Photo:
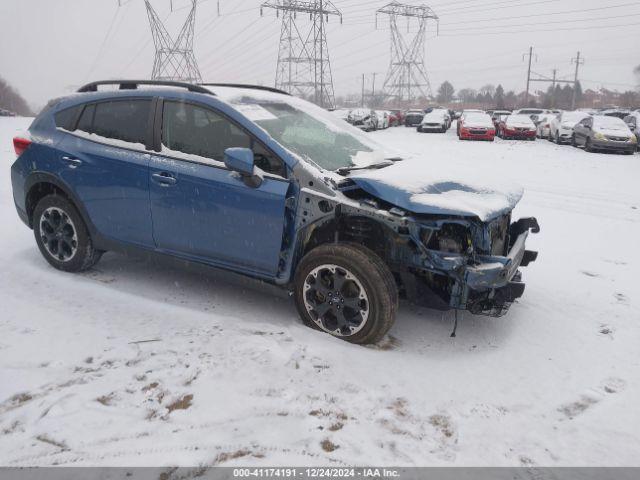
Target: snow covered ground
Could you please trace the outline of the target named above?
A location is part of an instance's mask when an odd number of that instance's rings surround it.
[[[19,221],[12,202],[9,169],[14,157],[10,140],[16,129],[27,127],[27,119],[0,119],[0,465],[269,465],[280,464],[313,465],[640,465],[640,284],[638,280],[640,224],[640,157],[592,154],[546,142],[458,142],[453,131],[444,134],[423,134],[401,127],[371,134],[380,140],[424,155],[424,169],[437,160],[455,167],[487,172],[521,183],[527,190],[516,214],[538,216],[543,231],[530,239],[530,248],[540,250],[539,260],[524,270],[526,294],[503,319],[463,316],[456,338],[450,338],[453,317],[403,304],[389,337],[376,347],[357,347],[302,327],[291,301],[233,277],[107,254],[92,271],[77,276],[53,270],[39,254],[30,231]]]

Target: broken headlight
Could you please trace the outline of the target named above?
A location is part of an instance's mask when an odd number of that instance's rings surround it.
[[[423,241],[428,249],[449,253],[454,253],[461,254],[466,252],[472,247],[471,236],[467,227],[459,224],[444,224],[439,231],[429,231],[428,237],[423,237]]]

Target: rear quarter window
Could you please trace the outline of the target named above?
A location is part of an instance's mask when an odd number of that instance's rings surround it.
[[[71,131],[75,129],[75,124],[82,109],[83,105],[68,108],[60,111],[55,114],[55,121],[56,127]]]

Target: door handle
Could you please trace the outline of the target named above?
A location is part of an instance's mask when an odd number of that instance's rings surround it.
[[[177,179],[170,174],[166,172],[156,173],[152,174],[152,178],[154,181],[162,186],[169,186],[177,184]]]
[[[62,159],[70,168],[76,168],[82,164],[82,160],[72,157],[67,156],[63,156]]]

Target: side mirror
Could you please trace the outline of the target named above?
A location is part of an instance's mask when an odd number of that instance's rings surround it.
[[[247,148],[227,148],[224,153],[224,163],[228,168],[241,174],[250,176],[254,174],[254,155],[252,150]]]
[[[246,148],[227,148],[224,153],[224,163],[232,171],[239,173],[246,185],[253,188],[256,188],[260,186],[262,182],[262,177],[255,173],[255,160],[253,150]]]

